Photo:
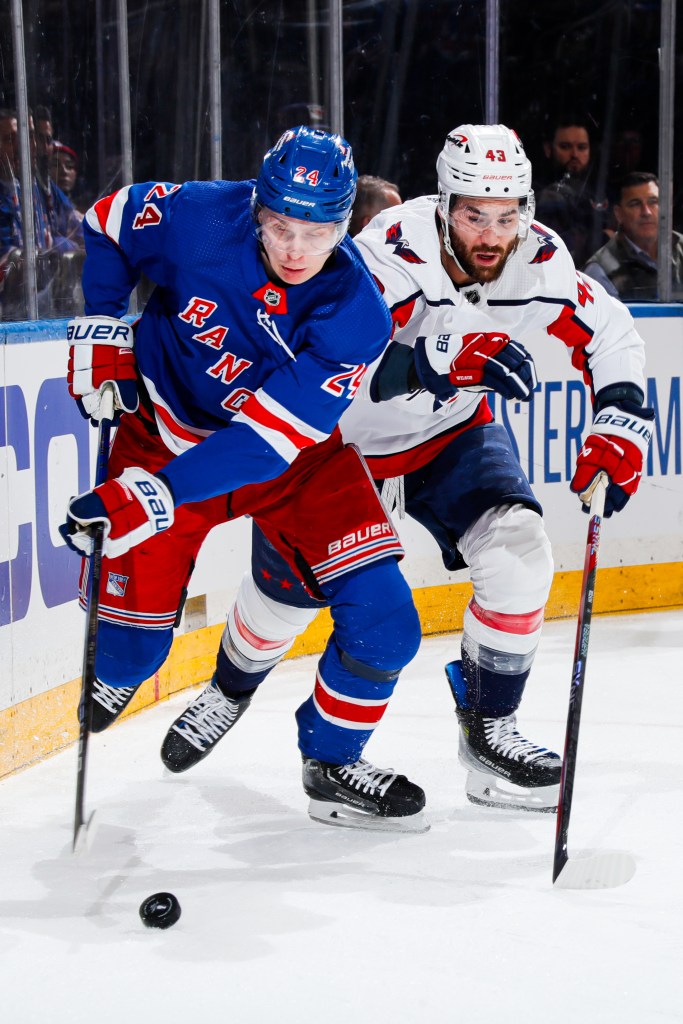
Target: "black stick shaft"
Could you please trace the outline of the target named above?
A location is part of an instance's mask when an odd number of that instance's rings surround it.
[[[577,760],[580,721],[597,570],[597,563],[601,525],[604,510],[606,483],[603,475],[599,481],[592,495],[579,610],[571,682],[563,762],[560,784],[553,868],[554,883],[568,860],[568,833]]]
[[[93,550],[90,557],[87,586],[87,611],[83,658],[81,696],[79,711],[79,731],[73,849],[76,848],[78,837],[85,825],[85,789],[88,743],[92,719],[92,690],[94,681],[96,652],[103,537],[103,525],[98,525],[95,529],[93,539]],[[95,480],[95,487],[106,480],[108,466],[111,426],[113,415],[113,389],[109,386],[105,386],[102,399],[98,441],[98,450]]]

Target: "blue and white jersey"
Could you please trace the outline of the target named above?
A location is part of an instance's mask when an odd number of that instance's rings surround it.
[[[356,392],[367,367],[382,351],[392,330],[389,312],[351,240],[345,239],[322,270],[309,281],[293,286],[271,281],[264,267],[249,207],[253,182],[148,183],[129,186],[97,202],[85,215],[86,257],[83,279],[86,313],[121,317],[127,312],[129,296],[143,273],[157,285],[137,326],[135,348],[139,374],[151,399],[159,431],[168,448],[179,456],[164,471],[178,504],[198,500],[276,477],[307,447],[328,438]]]

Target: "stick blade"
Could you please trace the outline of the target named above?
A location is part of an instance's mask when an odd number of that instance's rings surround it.
[[[602,852],[592,856],[568,859],[552,884],[558,889],[599,889],[614,888],[627,883],[635,875],[636,865],[634,858],[626,853],[616,851],[612,852]]]
[[[88,819],[79,825],[74,834],[72,848],[72,854],[76,856],[82,856],[88,852],[91,848],[97,827],[93,822],[95,815],[95,811],[92,811]]]

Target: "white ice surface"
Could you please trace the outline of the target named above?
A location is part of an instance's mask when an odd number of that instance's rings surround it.
[[[315,658],[285,662],[265,684],[247,715],[207,760],[185,776],[164,776],[157,752],[167,727],[188,701],[185,694],[91,738],[86,802],[99,824],[90,854],[75,859],[70,851],[75,779],[75,748],[0,783],[0,1017],[5,1024],[262,1024],[318,1021],[322,1024],[503,1024],[612,1024],[662,1024],[683,1021],[682,944],[683,611],[593,619],[569,847],[571,855],[626,850],[638,860],[636,876],[621,888],[594,892],[557,891],[550,886],[555,817],[485,810],[468,804],[456,755],[458,731],[442,665],[459,651],[458,637],[429,638],[404,674],[382,725],[368,747],[367,756],[380,766],[392,765],[426,788],[431,829],[426,835],[381,835],[317,825],[308,819],[301,782],[293,711],[310,690]],[[562,752],[575,626],[568,621],[548,624],[518,721],[526,736]],[[179,924],[164,932],[143,928],[137,909],[147,894],[174,891],[183,907]]]

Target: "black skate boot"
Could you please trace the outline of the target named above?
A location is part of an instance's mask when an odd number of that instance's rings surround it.
[[[111,725],[121,714],[128,705],[138,689],[140,684],[130,687],[114,687],[95,679],[93,684],[92,697],[92,719],[90,727],[91,732],[98,733],[103,731]],[[79,706],[79,716],[83,714],[83,709]]]
[[[559,755],[528,740],[519,733],[516,727],[516,716],[512,714],[498,718],[488,717],[479,712],[461,707],[456,699],[456,712],[460,727],[459,748],[458,753],[460,762],[468,769],[466,797],[475,804],[506,809],[515,809],[553,814],[557,809],[562,763]],[[455,695],[455,687],[463,680],[459,664],[455,662],[446,666],[446,673]]]
[[[227,697],[218,685],[216,674],[202,692],[172,724],[162,744],[161,757],[165,766],[174,773],[180,773],[192,767],[206,757],[249,707],[254,691],[235,697]]]
[[[363,759],[347,765],[336,765],[303,756],[303,784],[306,794],[310,797],[309,816],[317,822],[354,828],[387,831],[426,832],[430,827],[423,819],[422,811],[425,805],[425,795],[422,789],[402,775],[398,775],[391,770],[378,769]]]

